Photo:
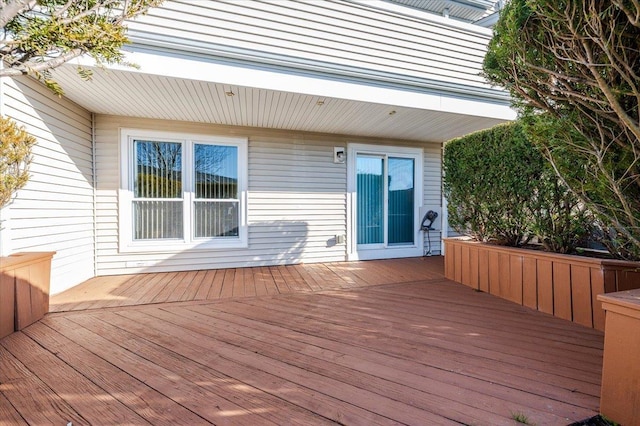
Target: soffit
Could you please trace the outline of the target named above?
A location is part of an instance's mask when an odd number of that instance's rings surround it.
[[[178,78],[112,69],[96,71],[91,81],[82,81],[78,76],[74,67],[66,65],[56,70],[54,77],[63,87],[66,97],[94,113],[237,126],[325,133],[369,137],[378,137],[402,140],[441,142],[478,130],[490,127],[506,120],[430,109],[413,108],[378,102],[367,102],[261,88],[225,84],[216,82]]]

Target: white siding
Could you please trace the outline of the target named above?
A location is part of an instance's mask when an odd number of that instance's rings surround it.
[[[216,1],[172,0],[129,23],[129,35],[135,46],[168,49],[178,52],[200,54],[237,61],[259,63],[263,66],[285,67],[315,73],[328,73],[342,77],[370,79],[393,85],[409,85],[415,88],[432,89],[495,97],[505,99],[506,94],[500,88],[491,88],[479,74],[491,31],[480,27],[453,21],[425,12],[380,1],[305,0],[301,1],[257,0],[222,0]]]
[[[429,249],[428,237],[430,240],[431,247],[431,254],[441,254],[441,241],[442,205],[442,178],[441,157],[442,151],[440,143],[426,146],[424,152],[424,163],[423,167],[424,173],[424,183],[423,187],[424,197],[423,209],[430,209],[436,211],[439,215],[438,219],[434,222],[434,227],[435,231],[430,231],[428,236],[425,232],[424,241],[424,245],[425,251]],[[418,220],[422,220],[421,216]]]
[[[11,252],[32,251],[57,251],[52,264],[51,293],[57,293],[94,276],[94,247],[91,127],[91,114],[77,105],[58,97],[36,81],[26,77],[17,79],[2,79],[2,93],[3,113],[25,126],[27,131],[37,138],[37,144],[34,149],[30,180],[7,209],[10,220],[3,224],[9,237],[3,240]]]
[[[346,146],[348,142],[373,142],[339,136],[296,133],[258,129],[224,127],[209,125],[100,115],[96,117],[97,231],[98,274],[103,275],[144,271],[148,272],[317,262],[346,261],[346,244],[335,244],[335,235],[346,235],[346,164],[333,164],[333,146]],[[213,135],[249,137],[248,221],[249,231],[249,247],[244,249],[200,250],[160,253],[118,253],[118,194],[120,161],[118,152],[120,128],[148,129]],[[429,202],[440,202],[440,144],[424,144],[427,169],[426,179],[438,179],[425,184],[425,195]],[[132,263],[142,261],[150,264],[144,268],[132,267]],[[420,146],[409,142],[401,145]],[[390,141],[379,141],[386,144]]]

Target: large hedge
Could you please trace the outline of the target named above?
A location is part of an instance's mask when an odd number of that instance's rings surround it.
[[[501,12],[484,61],[484,76],[492,83],[508,89],[521,116],[526,118],[538,144],[563,181],[599,219],[605,243],[615,257],[640,260],[640,1],[604,0],[509,0]]]
[[[444,153],[444,191],[448,201],[449,223],[456,231],[468,234],[480,241],[512,246],[520,246],[529,243],[535,236],[547,250],[564,253],[574,251],[577,245],[590,233],[592,220],[573,195],[556,177],[555,173],[539,151],[529,139],[521,123],[515,122],[465,136],[446,143]]]

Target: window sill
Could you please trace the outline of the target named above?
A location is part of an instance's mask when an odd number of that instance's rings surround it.
[[[180,241],[171,241],[153,240],[155,241],[133,242],[119,246],[119,253],[177,253],[187,251],[213,251],[233,249],[248,249],[248,242],[240,240],[232,241],[223,241],[219,240],[214,242],[210,241],[198,243],[188,243]]]

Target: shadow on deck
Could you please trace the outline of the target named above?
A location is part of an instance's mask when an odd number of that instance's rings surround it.
[[[598,413],[603,339],[602,333],[475,291],[442,278],[442,259],[410,259],[213,271],[126,277],[109,286],[107,278],[86,282],[81,293],[60,295],[54,302],[56,309],[76,311],[49,314],[44,320],[0,341],[0,423],[61,424],[235,424],[456,424],[513,425],[518,413],[537,425],[565,425]],[[112,298],[101,302],[99,292]],[[92,287],[101,282],[101,291]]]

